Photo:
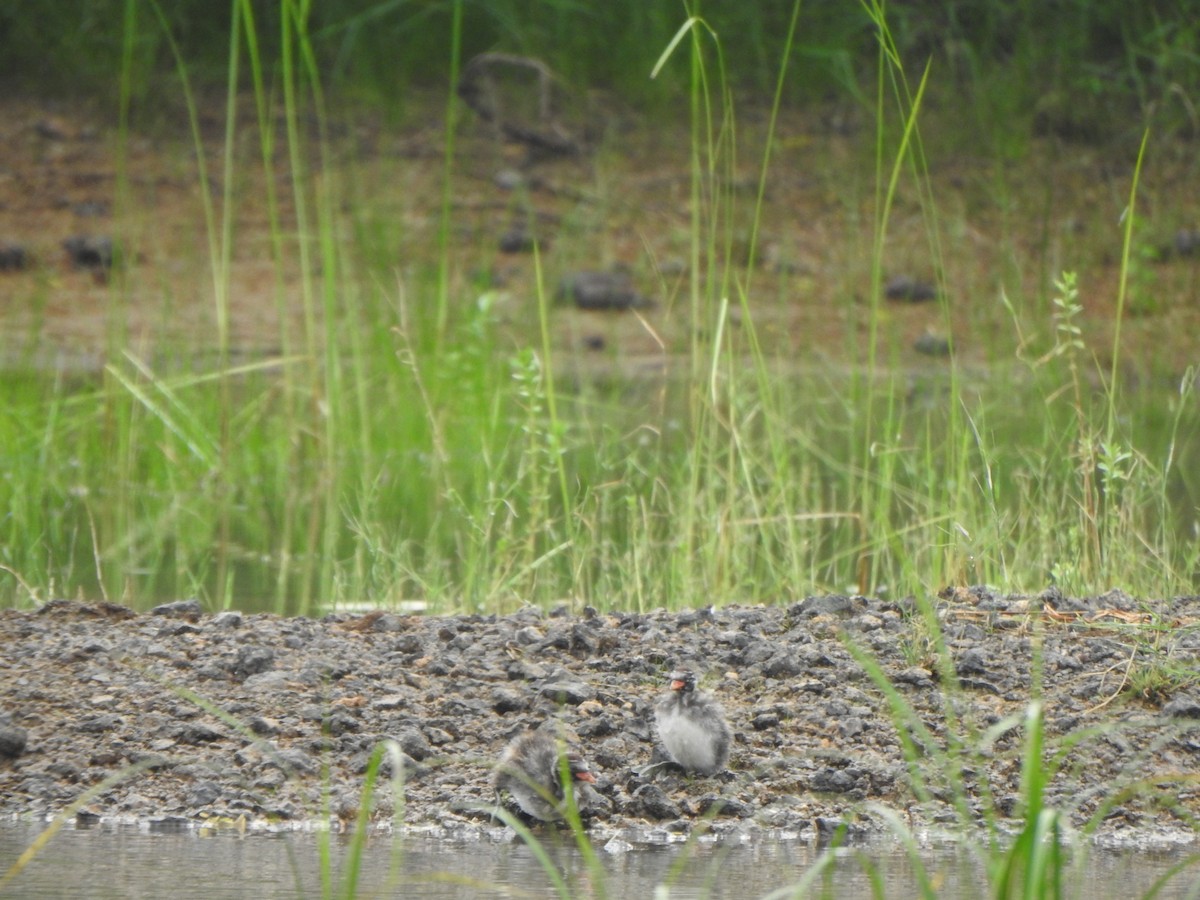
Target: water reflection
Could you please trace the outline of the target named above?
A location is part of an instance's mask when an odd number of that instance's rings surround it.
[[[192,831],[161,834],[130,828],[64,829],[5,891],[6,896],[96,898],[279,898],[321,896],[324,892],[317,837],[311,834],[202,836]],[[566,891],[572,898],[755,898],[798,881],[820,856],[821,849],[802,841],[641,846],[623,853],[598,849],[602,873],[593,873],[568,836],[544,844]],[[376,836],[368,844],[358,890],[359,897],[483,898],[560,896],[560,890],[529,847],[512,840],[449,841],[440,838]],[[888,898],[919,897],[918,875],[898,845],[887,843],[840,851],[838,861],[806,896],[842,898],[872,896],[872,876]],[[1187,850],[1095,851],[1071,880],[1068,897],[1133,897],[1145,895],[1160,876],[1189,856]],[[981,864],[961,849],[948,846],[926,852],[923,862],[940,898],[972,898],[986,895]],[[0,857],[6,867],[32,842],[38,831],[27,827],[0,827]],[[1175,878],[1160,896],[1196,896],[1200,891],[1197,869],[1191,867]],[[337,894],[345,876],[348,843],[334,837],[330,883]]]

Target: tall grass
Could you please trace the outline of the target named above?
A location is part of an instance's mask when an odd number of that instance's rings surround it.
[[[898,193],[917,196],[933,269],[945,272],[942,226],[919,123],[932,69],[911,87],[881,4],[864,5],[864,26],[879,36],[870,252],[847,276],[867,286],[865,303],[846,297],[846,355],[863,362],[843,377],[791,370],[788,345],[765,340],[758,327],[761,276],[734,250],[740,228],[749,221],[752,260],[772,169],[775,128],[801,13],[792,5],[753,198],[733,189],[744,151],[721,35],[700,15],[691,16],[657,67],[664,72],[688,54],[690,124],[689,265],[684,297],[669,313],[687,323],[677,376],[666,382],[565,385],[545,253],[539,255],[525,338],[502,322],[495,295],[465,279],[455,248],[456,106],[448,104],[440,235],[428,264],[397,272],[389,253],[397,229],[337,153],[307,4],[285,3],[269,41],[251,3],[237,3],[230,35],[219,179],[209,171],[188,62],[159,10],[160,39],[171,49],[192,135],[207,250],[211,332],[189,336],[214,349],[215,357],[192,357],[181,342],[146,350],[115,327],[102,377],[15,373],[4,378],[0,441],[6,455],[0,594],[10,605],[74,594],[146,605],[177,596],[308,613],[346,602],[422,601],[435,610],[504,610],[529,602],[642,608],[716,601],[773,602],[824,590],[926,595],[949,583],[989,582],[1020,591],[1057,581],[1068,591],[1099,591],[1114,585],[1151,597],[1187,591],[1198,570],[1194,372],[1162,406],[1121,387],[1119,327],[1107,368],[1096,367],[1073,331],[1081,306],[1065,275],[1052,321],[1019,296],[1011,303],[1013,356],[979,380],[954,361],[915,386],[900,368],[882,290]],[[279,325],[275,352],[239,362],[231,338],[231,261],[239,245],[239,183],[261,184]],[[136,265],[113,276],[115,323],[140,275]],[[1128,271],[1139,155],[1126,219],[1122,273]],[[455,57],[465,25],[459,14],[446,51]],[[247,134],[259,145],[255,165],[239,149]],[[135,217],[138,201],[127,187],[118,205]],[[124,40],[131,49],[142,33],[131,15]]]
[[[349,602],[423,601],[436,611],[503,610],[528,602],[640,609],[712,601],[777,602],[815,591],[847,590],[927,597],[947,583],[993,582],[1017,590],[1055,581],[1073,593],[1120,587],[1151,597],[1191,590],[1199,568],[1195,369],[1159,409],[1123,385],[1121,332],[1145,139],[1135,159],[1122,240],[1117,319],[1108,367],[1095,363],[1081,338],[1079,284],[1070,271],[1055,282],[1049,320],[1011,301],[1013,360],[975,381],[951,357],[945,374],[915,388],[898,368],[883,293],[894,204],[903,184],[917,195],[933,267],[944,280],[943,224],[922,139],[921,116],[932,69],[912,87],[881,3],[864,3],[865,21],[878,39],[871,248],[860,272],[868,291],[847,317],[846,344],[863,363],[845,378],[794,371],[757,328],[756,271],[734,254],[735,230],[749,216],[753,259],[787,66],[781,67],[751,209],[732,187],[742,146],[720,33],[694,9],[658,61],[660,70],[687,48],[690,122],[687,337],[678,382],[565,385],[541,247],[534,258],[532,338],[505,337],[493,296],[459,276],[454,255],[455,107],[449,102],[437,257],[415,273],[395,273],[374,232],[381,215],[337,165],[307,4],[281,4],[278,67],[269,75],[253,3],[237,2],[231,30],[219,192],[213,189],[186,60],[158,6],[162,39],[172,50],[193,136],[208,253],[214,362],[195,372],[196,361],[141,351],[116,327],[101,376],[5,375],[0,440],[6,459],[0,590],[10,605],[73,594],[143,604],[190,594],[217,605],[256,603],[283,612],[315,612]],[[968,784],[972,755],[1013,730],[1023,732],[1020,829],[1013,839],[988,804],[980,852],[994,896],[1062,896],[1069,862],[1061,811],[1046,806],[1046,783],[1082,733],[1048,748],[1036,697],[1023,715],[983,731],[954,715],[953,670],[931,605],[919,602],[949,696],[945,708],[949,746],[942,748],[868,655],[857,658],[889,701],[918,799],[947,789],[964,828],[975,824],[967,799],[989,786]],[[237,132],[249,126],[257,138],[279,316],[278,353],[236,362],[230,327],[231,260],[236,243]],[[382,749],[371,756],[354,847],[339,887],[328,843],[322,846],[322,894],[354,895]],[[573,808],[571,830],[593,874],[599,865]],[[892,822],[914,853],[923,896],[935,895],[911,834]],[[801,7],[793,5],[780,57],[792,58]],[[461,4],[454,4],[449,52],[456,60],[462,40]],[[785,895],[802,894],[833,863],[831,855]],[[128,79],[138,33],[131,13],[125,36]],[[243,123],[238,100],[248,81],[255,118]],[[113,280],[118,311],[137,270]]]

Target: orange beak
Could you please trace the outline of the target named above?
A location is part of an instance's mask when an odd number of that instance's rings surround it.
[[[681,680],[673,680],[670,685],[671,689],[676,691],[684,689],[685,682]]]
[[[575,775],[576,780],[594,784],[596,780],[595,776],[590,771],[585,771],[579,772]]]

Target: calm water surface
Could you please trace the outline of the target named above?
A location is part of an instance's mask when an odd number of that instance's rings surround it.
[[[5,897],[138,898],[280,898],[322,896],[317,837],[310,834],[202,836],[193,832],[157,834],[134,828],[64,829],[3,892]],[[589,873],[580,853],[565,840],[550,840],[546,848],[572,897],[655,898],[755,898],[798,881],[823,851],[804,841],[760,841],[750,845],[698,843],[609,852],[598,848],[604,872],[603,884]],[[378,836],[368,844],[357,896],[443,898],[558,897],[557,890],[530,848],[516,841],[454,841],[438,838]],[[1067,897],[1129,899],[1146,895],[1158,877],[1189,857],[1189,851],[1094,851],[1080,872],[1072,872]],[[874,868],[888,898],[919,897],[917,873],[900,848],[890,842],[842,852],[830,875],[806,896],[854,898],[872,896],[864,861]],[[925,865],[940,898],[974,898],[987,896],[978,866],[965,851],[947,847],[926,852]],[[0,873],[33,841],[38,829],[0,826]],[[1200,897],[1200,867],[1190,866],[1156,896],[1162,898]],[[339,885],[349,846],[345,840],[334,837],[334,883]]]

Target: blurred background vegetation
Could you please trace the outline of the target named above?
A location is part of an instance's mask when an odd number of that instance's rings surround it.
[[[760,0],[754,3],[539,0],[287,0],[252,4],[264,61],[279,60],[286,11],[304,20],[330,89],[371,99],[387,110],[402,112],[407,88],[444,84],[451,71],[456,17],[461,23],[461,60],[491,49],[539,57],[574,85],[610,90],[632,104],[663,104],[686,90],[687,66],[681,55],[652,87],[648,70],[689,12],[701,15],[719,36],[732,83],[744,93],[769,97],[779,68],[779,55],[794,6],[793,0]],[[1040,128],[1083,139],[1125,128],[1137,134],[1151,116],[1170,128],[1196,129],[1200,17],[1189,0],[899,0],[885,6],[892,36],[906,69],[918,71],[931,59],[943,98],[1009,129]],[[146,0],[65,0],[56,3],[0,2],[0,74],[14,89],[115,95],[124,56],[128,52],[134,97],[176,96],[178,73],[157,14],[161,11],[196,80],[224,84],[235,2],[172,0],[157,7]],[[811,0],[801,5],[797,38],[791,53],[787,102],[806,102],[836,96],[871,96],[878,51],[869,15],[853,0]]]
[[[257,602],[292,613],[360,600],[429,601],[429,609],[502,610],[521,603],[577,602],[632,609],[701,599],[786,601],[801,591],[933,593],[950,583],[1100,592],[1115,584],[1150,597],[1191,590],[1200,571],[1193,312],[1199,18],[1185,0],[0,0],[0,76],[9,100],[95,102],[116,123],[113,165],[61,150],[53,122],[15,131],[4,168],[113,186],[113,235],[136,249],[97,292],[71,294],[60,241],[81,225],[59,194],[32,190],[6,211],[59,217],[63,231],[32,236],[48,250],[0,308],[44,345],[43,322],[92,308],[106,330],[103,371],[78,383],[57,373],[17,370],[0,379],[0,603],[91,596],[136,604],[198,595],[212,606]],[[539,58],[589,102],[591,91],[637,111],[678,158],[630,150],[566,175],[589,190],[543,191],[557,229],[522,274],[497,277],[498,222],[541,221],[526,193],[459,169],[441,105],[464,62],[488,50]],[[559,365],[583,344],[549,312],[555,280],[579,267],[633,262],[664,303],[652,329],[679,381],[631,378],[573,382]],[[939,281],[926,326],[945,350],[915,382],[897,361],[912,341],[883,276],[917,266]],[[323,117],[377,111],[423,132],[420,152],[363,153],[326,143]],[[758,191],[748,191],[731,115],[762,130],[781,99],[834,140],[766,142]],[[760,227],[795,242],[801,263],[769,266],[753,251]],[[163,333],[150,355],[128,341],[132,308]],[[647,180],[625,179],[654,164],[664,200],[640,223]],[[1126,379],[1121,318],[1151,376]],[[692,14],[706,24],[649,74]],[[767,156],[783,187],[766,213]],[[1143,159],[1151,145],[1146,200],[1133,211]],[[626,361],[619,342],[593,342],[605,362]],[[202,310],[197,330],[174,325],[188,303]],[[252,303],[245,348],[230,325]],[[970,160],[968,178],[928,160]],[[812,368],[796,367],[795,348],[815,345]],[[277,335],[249,327],[274,309]]]

